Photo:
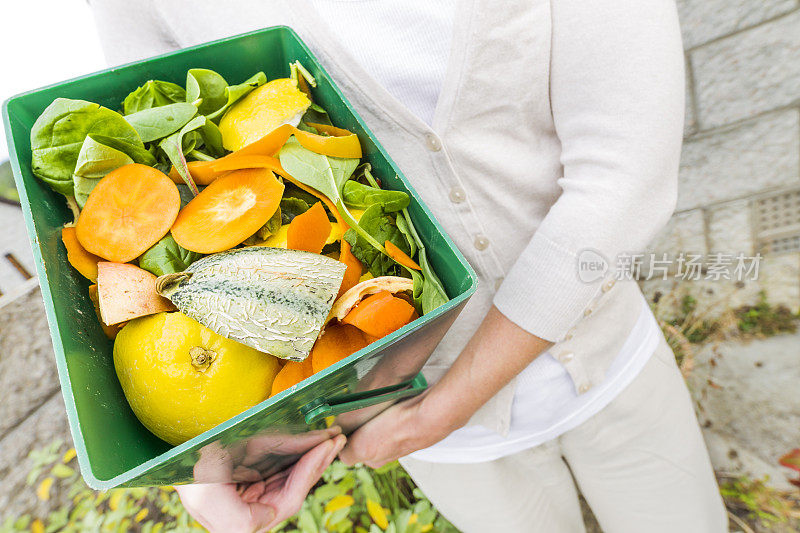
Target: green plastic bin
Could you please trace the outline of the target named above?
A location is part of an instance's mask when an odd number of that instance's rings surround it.
[[[348,433],[395,401],[419,393],[427,386],[419,371],[476,288],[476,274],[368,128],[296,33],[288,27],[273,27],[182,50],[56,84],[10,98],[2,108],[13,169],[32,246],[52,338],[61,387],[83,477],[94,488],[261,480],[293,463],[304,452],[328,436],[327,427],[336,423]],[[33,176],[31,169],[30,129],[38,115],[57,97],[89,100],[116,110],[129,92],[149,79],[163,79],[183,85],[187,69],[198,67],[214,69],[235,83],[262,69],[269,79],[288,76],[288,64],[297,59],[317,78],[318,86],[312,91],[314,99],[328,111],[334,123],[358,134],[366,158],[385,187],[408,192],[411,196],[410,213],[450,299],[448,303],[325,370],[175,448],[154,436],[134,417],[117,380],[112,359],[112,343],[103,334],[87,294],[88,282],[70,267],[60,237],[61,226],[72,217],[62,198]]]

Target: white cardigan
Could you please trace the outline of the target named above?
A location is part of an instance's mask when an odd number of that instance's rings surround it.
[[[504,315],[531,333],[557,343],[550,352],[562,362],[581,393],[600,382],[639,315],[641,294],[634,282],[613,283],[613,265],[603,278],[585,284],[577,276],[577,259],[582,250],[593,249],[612,261],[619,253],[641,251],[666,222],[675,206],[683,116],[683,58],[674,0],[459,0],[447,73],[431,128],[413,115],[348,56],[305,0],[149,0],[132,4],[124,0],[91,0],[110,64],[116,64],[266,26],[285,23],[296,30],[321,61],[481,277],[480,287],[426,365],[426,375],[434,381],[448,369],[493,302]],[[502,432],[507,430],[514,384],[504,389],[472,419]]]

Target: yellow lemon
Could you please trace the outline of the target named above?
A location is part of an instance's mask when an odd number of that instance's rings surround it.
[[[229,109],[219,123],[224,147],[229,150],[237,150],[263,137],[276,128],[284,124],[298,125],[303,115],[310,106],[312,101],[298,88],[296,81],[288,78],[274,79],[252,91]]]
[[[144,426],[157,436],[173,445],[180,444],[219,424],[266,399],[269,395],[274,377],[278,371],[278,359],[221,336],[181,313],[172,312],[157,314],[132,320],[120,331],[114,343],[113,356],[116,372],[125,395],[132,409]]]

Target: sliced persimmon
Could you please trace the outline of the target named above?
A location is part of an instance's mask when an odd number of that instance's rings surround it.
[[[304,379],[310,377],[313,373],[311,356],[309,356],[303,361],[286,361],[282,368],[276,375],[273,381],[271,391],[270,397],[275,395],[297,384]]]
[[[258,168],[234,170],[215,180],[185,206],[179,213],[171,230],[174,240],[185,249],[205,254],[225,251],[237,245],[252,235],[268,221],[278,207],[285,187],[270,170]]]
[[[62,242],[64,243],[67,253],[67,260],[78,272],[91,281],[96,282],[97,278],[97,264],[104,259],[85,250],[77,239],[75,227],[68,226],[62,228]]]
[[[363,265],[352,253],[350,244],[345,240],[341,238],[341,246],[338,260],[346,265],[346,269],[341,286],[337,295],[337,299],[343,294],[358,283],[363,271]]]
[[[192,178],[196,185],[205,186],[209,184],[226,173],[227,171],[220,172],[215,167],[219,160],[211,160],[209,161],[191,161],[187,163],[187,167]],[[169,174],[170,179],[177,184],[184,184],[185,182],[173,165]]]
[[[326,327],[315,343],[309,356],[314,374],[336,363],[369,344],[365,334],[356,327],[345,324],[337,323]]]
[[[287,248],[297,250],[307,251],[313,253],[320,254],[331,232],[331,225],[324,207],[321,202],[316,202],[312,207],[305,212],[295,217],[288,226],[287,239]]]
[[[351,325],[356,327],[371,337],[381,338],[398,329],[412,320],[415,313],[414,307],[405,300],[394,296],[389,291],[382,291],[367,297],[359,303],[342,319],[342,323]]]
[[[165,174],[154,168],[140,164],[132,163],[115,169],[101,179],[92,191],[76,223],[76,235],[80,244],[88,252],[114,262],[126,263],[136,258],[156,243],[168,232],[180,210],[180,198],[178,188]]]

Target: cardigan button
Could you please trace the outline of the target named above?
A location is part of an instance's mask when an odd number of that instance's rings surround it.
[[[464,202],[466,199],[466,193],[462,187],[456,186],[450,189],[449,198],[453,203],[458,204]]]
[[[440,151],[442,147],[441,140],[434,134],[430,133],[426,135],[426,145],[429,151],[436,152]]]
[[[586,383],[582,383],[578,388],[578,392],[581,394],[583,394],[589,391],[591,387],[590,386],[590,385]]]
[[[490,243],[489,239],[483,235],[477,235],[473,243],[475,248],[480,251],[486,250],[489,247]]]
[[[558,357],[559,361],[563,363],[567,363],[571,361],[574,357],[574,354],[571,352],[564,352]]]

